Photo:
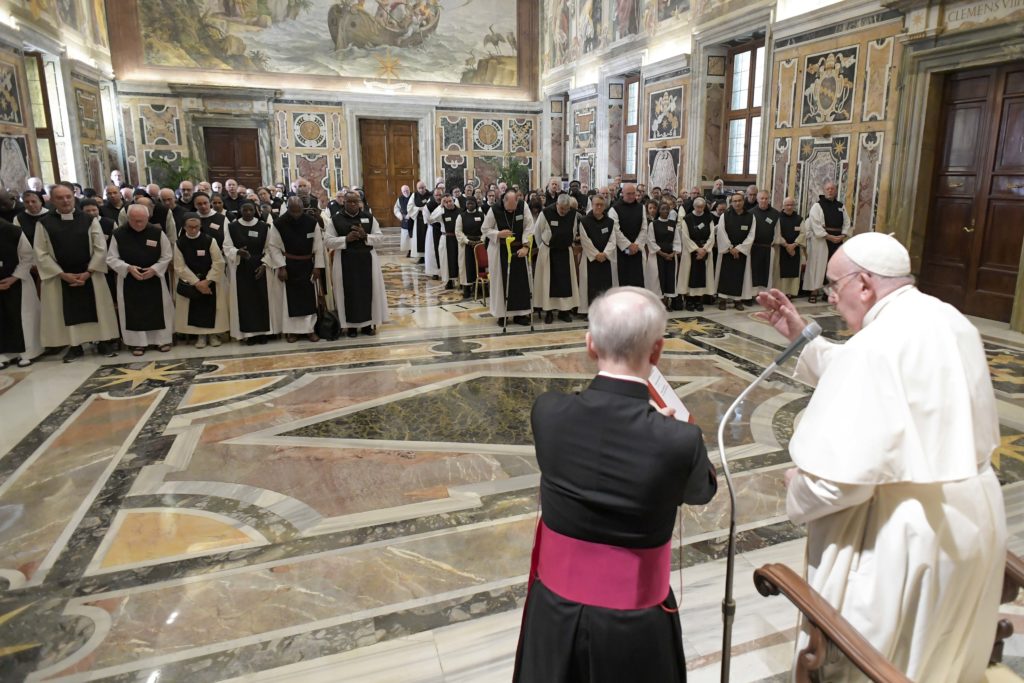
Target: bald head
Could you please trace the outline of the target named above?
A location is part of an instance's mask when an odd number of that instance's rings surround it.
[[[667,315],[664,305],[653,293],[643,288],[633,287],[620,287],[609,290],[590,305],[587,339],[588,354],[598,361],[599,368],[604,369],[615,366],[630,370],[629,374],[646,377],[652,364],[656,363],[662,349]]]

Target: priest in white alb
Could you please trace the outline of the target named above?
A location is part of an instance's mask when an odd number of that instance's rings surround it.
[[[825,292],[854,335],[843,345],[816,338],[801,353],[795,377],[816,388],[788,447],[796,468],[788,472],[787,512],[794,522],[807,525],[807,582],[909,679],[934,683],[982,680],[993,644],[1005,561],[1007,535],[1003,497],[989,458],[1000,441],[997,408],[980,333],[959,311],[914,287],[908,252],[896,239],[880,233],[867,233],[848,239],[828,263]],[[798,336],[805,323],[782,292],[773,289],[757,297],[767,311],[757,314],[791,340]],[[824,681],[867,680],[842,657],[826,666]],[[806,631],[798,637],[797,652],[808,644]]]

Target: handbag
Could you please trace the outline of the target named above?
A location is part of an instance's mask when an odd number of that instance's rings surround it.
[[[341,333],[340,321],[334,313],[327,309],[325,298],[321,290],[319,279],[315,279],[314,283],[317,299],[317,317],[314,328],[316,334],[322,339],[332,341],[338,339]]]

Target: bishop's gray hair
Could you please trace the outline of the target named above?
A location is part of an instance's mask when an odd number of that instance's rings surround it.
[[[572,198],[567,194],[559,194],[556,201],[556,205],[565,209],[571,208]]]
[[[588,330],[593,344],[600,357],[632,363],[639,361],[650,354],[655,343],[664,336],[667,319],[667,312],[658,297],[647,289],[629,286],[610,289],[599,297],[590,305]]]

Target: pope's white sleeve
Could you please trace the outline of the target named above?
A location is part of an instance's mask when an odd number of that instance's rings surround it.
[[[861,504],[869,500],[874,495],[875,485],[840,484],[826,480],[817,478],[800,471],[793,478],[788,488],[786,504],[787,514],[794,523],[803,524]]]

